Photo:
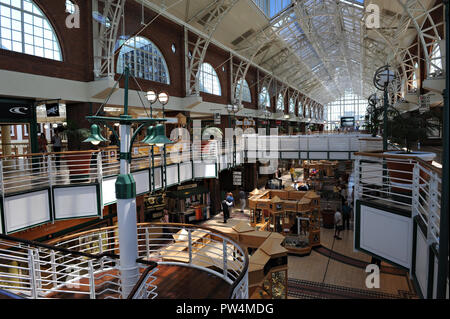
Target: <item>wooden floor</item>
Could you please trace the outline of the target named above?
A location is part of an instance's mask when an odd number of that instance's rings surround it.
[[[153,275],[158,278],[152,283],[157,286],[156,292],[158,295],[155,299],[228,299],[231,293],[231,286],[222,279],[207,272],[193,268],[180,266],[162,265],[157,265],[158,271]],[[48,294],[47,298],[68,299],[88,299],[90,294],[77,293],[77,291],[88,292],[88,287],[83,286],[77,289],[73,288],[68,288],[74,293],[59,292]],[[97,294],[108,288],[114,288],[113,285],[107,284],[101,286],[101,284],[110,281],[116,281],[112,276],[117,275],[117,270],[108,272],[111,276],[104,276],[101,280],[96,280]],[[108,297],[118,298],[117,294],[113,294],[107,291],[97,296],[98,299],[104,299]],[[88,284],[87,279],[82,279],[79,284]],[[65,286],[64,290],[69,289]]]
[[[154,283],[155,283],[157,287],[158,299],[229,299],[231,292],[231,286],[222,279],[207,272],[187,267],[172,266],[158,265],[158,271],[156,274],[158,278]]]

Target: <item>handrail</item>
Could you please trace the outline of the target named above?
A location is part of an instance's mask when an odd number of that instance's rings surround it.
[[[429,163],[428,163],[422,159],[413,155],[409,156],[402,156],[390,154],[386,154],[378,152],[355,152],[354,155],[357,156],[373,157],[377,158],[381,158],[402,159],[411,159],[416,161],[427,168],[441,175],[443,171],[439,168]]]
[[[152,263],[154,264],[146,268],[133,288],[127,297],[127,300],[131,300],[137,292],[140,287],[143,283],[147,276],[150,272],[151,271],[157,267],[157,265],[156,263]]]
[[[31,246],[43,248],[69,254],[80,257],[86,257],[94,259],[100,259],[103,257],[109,257],[114,259],[118,259],[120,255],[105,252],[100,254],[92,254],[83,252],[75,251],[68,249],[47,244],[30,240],[23,239],[14,237],[8,235],[0,234],[0,239],[25,244]]]
[[[248,252],[244,249],[234,240],[227,234],[215,229],[199,225],[186,224],[182,223],[150,223],[138,223],[138,236],[142,235],[141,231],[147,232],[147,228],[158,228],[158,227],[170,229],[185,229],[188,231],[202,230],[209,234],[216,236],[225,242],[232,245],[239,250],[239,254],[241,262],[239,265],[239,272],[236,272],[234,276],[229,277],[229,274],[224,273],[225,279],[229,282],[231,289],[230,297],[232,296],[234,291],[239,285],[247,282],[245,278],[247,275],[249,264]],[[54,244],[62,243],[67,243],[83,236],[88,236],[91,234],[100,234],[106,232],[110,232],[114,229],[118,229],[115,225],[101,228],[70,235],[60,238],[54,239],[50,242]],[[137,259],[137,263],[148,264],[149,262],[142,258],[142,256]],[[120,251],[120,246],[116,246],[112,249]],[[147,256],[148,252],[138,250]],[[221,258],[226,258],[226,252]],[[212,272],[220,276],[216,271]],[[150,249],[153,245],[149,245]]]

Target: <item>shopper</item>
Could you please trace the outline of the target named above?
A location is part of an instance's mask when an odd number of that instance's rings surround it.
[[[227,223],[227,219],[229,219],[229,210],[232,205],[233,204],[226,199],[225,198],[222,202],[222,206],[224,221],[224,223]]]
[[[339,187],[341,187],[340,193],[341,201],[341,205],[343,206],[345,202],[346,201],[347,201],[348,192],[347,187],[347,185],[343,184]]]
[[[62,145],[62,141],[60,136],[58,130],[55,130],[54,134],[55,134],[52,139],[53,148],[53,152],[59,153],[60,151],[61,153]],[[60,154],[55,154],[55,160],[57,169],[61,168],[60,167]]]
[[[48,143],[44,133],[41,133],[38,140],[39,150],[40,153],[46,153],[48,152],[47,147]],[[40,168],[41,166],[44,170],[46,166],[46,158],[42,156],[40,162]]]
[[[350,230],[351,209],[351,208],[349,205],[348,201],[345,201],[343,206],[342,207],[343,228],[344,231],[345,229]]]
[[[342,229],[342,215],[338,209],[335,213],[334,217],[335,225],[335,233],[334,238],[340,240],[342,239],[339,235]]]
[[[241,203],[241,210],[243,214],[244,212],[244,211],[246,204],[246,195],[245,191],[241,189],[239,193],[239,195]]]
[[[48,152],[47,147],[48,143],[46,137],[44,133],[41,133],[38,141],[39,145],[39,152],[42,153],[46,153]]]
[[[291,166],[290,171],[291,178],[292,182],[296,181],[294,180],[295,174],[295,170],[294,166]]]

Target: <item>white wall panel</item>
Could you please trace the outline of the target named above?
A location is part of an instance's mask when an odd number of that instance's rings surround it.
[[[328,158],[328,153],[326,152],[309,152],[309,157],[310,159],[321,160],[327,160]]]
[[[94,185],[88,185],[88,186],[57,188],[54,189],[55,218],[57,219],[76,218],[93,216],[97,216],[99,213],[99,209],[97,199],[97,187]]]
[[[426,241],[426,237],[423,234],[420,228],[417,225],[416,242],[416,247],[415,270],[415,274],[421,290],[426,299],[428,280],[428,257],[429,259],[428,252],[429,248]]]
[[[299,139],[299,144],[300,150],[308,150],[308,137],[306,136],[300,136]]]
[[[296,136],[292,137],[280,136],[280,146],[279,146],[281,151],[285,150],[288,151],[292,151],[299,150],[300,145],[299,144],[299,138]]]
[[[320,136],[317,136],[313,137],[308,137],[309,141],[309,149],[307,150],[314,151],[327,151],[328,149],[328,139],[325,135],[324,137]]]
[[[154,181],[155,185],[155,189],[159,189],[162,188],[162,172],[161,167],[156,167],[154,170],[154,175],[155,179]],[[150,170],[151,172],[151,169]]]
[[[7,233],[19,230],[28,227],[50,221],[51,218],[50,213],[49,194],[47,189],[35,192],[22,194],[4,198],[4,214],[6,226],[6,231]]]
[[[171,166],[167,166],[166,172],[167,178],[167,185],[172,185],[177,184],[179,183],[178,170],[178,166],[176,165],[169,165]]]
[[[298,159],[299,157],[299,153],[297,152],[281,152],[281,155],[283,159]]]
[[[143,170],[141,171],[133,172],[132,175],[136,183],[136,194],[140,195],[141,194],[148,193],[150,190],[149,174],[149,170]]]
[[[215,164],[214,164],[194,163],[194,177],[197,178],[207,178],[216,177],[216,171]]]
[[[349,151],[350,149],[350,138],[346,137],[328,137],[329,143],[329,150],[336,151]]]
[[[360,226],[360,247],[405,267],[410,269],[412,252],[412,219],[385,211],[363,205],[361,205]]]
[[[115,188],[116,177],[111,177],[113,178],[104,178],[102,182],[102,188],[101,186],[102,192],[102,197],[103,205],[106,205],[112,203],[116,201]]]
[[[188,181],[193,179],[192,176],[192,163],[190,162],[186,163],[181,163],[180,166],[180,182]]]

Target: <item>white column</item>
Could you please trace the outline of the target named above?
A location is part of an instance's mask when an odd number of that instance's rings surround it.
[[[136,260],[138,258],[138,254],[136,210],[136,199],[134,195],[132,198],[121,199],[117,199],[118,228],[119,236],[120,258],[120,266],[122,286],[122,297],[126,299],[138,280],[139,276],[139,272]],[[130,126],[121,124],[120,129],[120,150],[121,154],[128,154],[130,143],[131,138],[130,133]],[[130,165],[126,159],[120,159],[120,174],[119,178],[130,174]]]

